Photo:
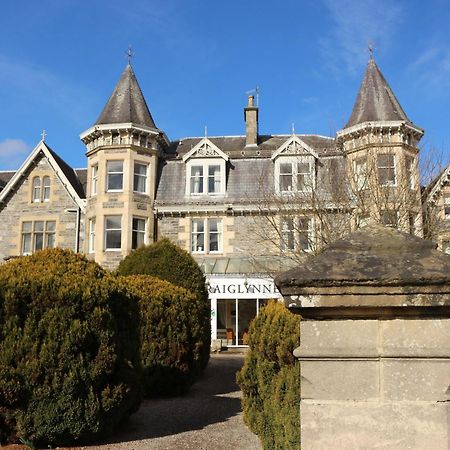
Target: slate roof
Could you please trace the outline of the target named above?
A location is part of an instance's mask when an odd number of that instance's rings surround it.
[[[368,121],[404,121],[411,123],[377,65],[371,57],[367,66],[366,72],[355,102],[350,119],[344,128],[348,128],[355,125]]]
[[[273,152],[286,142],[290,135],[258,135],[258,145],[254,147],[246,147],[245,143],[246,139],[245,136],[229,136],[207,137],[213,143],[232,159],[259,157],[271,157]],[[299,138],[316,151],[319,156],[325,156],[340,155],[341,153],[336,148],[335,139],[317,135],[298,135]],[[168,157],[178,156],[182,157],[187,153],[201,141],[204,137],[190,137],[172,142],[166,151]]]
[[[129,63],[125,69],[111,96],[95,124],[96,125],[105,124],[128,123],[133,123],[137,125],[143,125],[152,128],[157,128],[152,117],[132,68]]]
[[[272,154],[288,139],[289,135],[283,136],[262,136],[262,141],[257,147],[245,148],[245,137],[214,137],[208,138],[230,157],[227,167],[226,180],[226,193],[222,195],[206,195],[194,196],[186,195],[186,164],[182,159],[183,155],[189,152],[202,138],[189,138],[174,142],[170,149],[172,153],[165,161],[161,160],[158,169],[158,179],[155,202],[155,207],[189,205],[194,208],[198,205],[205,206],[210,206],[231,204],[236,205],[254,205],[256,201],[271,198],[275,190],[274,181],[274,163],[271,159]],[[326,158],[330,156],[343,156],[340,152],[336,150],[334,139],[313,135],[299,137],[317,152],[320,158],[317,167],[317,183],[318,189],[322,189],[330,181],[331,161],[340,161],[342,158]]]
[[[0,171],[0,191],[4,188],[11,178],[12,178],[16,171]]]
[[[50,149],[47,144],[47,147],[55,160],[74,189],[78,195],[82,199],[86,198],[85,191],[81,182],[77,174],[74,169],[67,164],[57,153]]]

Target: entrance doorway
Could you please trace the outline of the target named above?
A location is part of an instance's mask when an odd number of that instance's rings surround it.
[[[222,343],[228,346],[243,346],[248,345],[248,333],[251,320],[258,315],[259,311],[268,301],[268,299],[242,299],[217,299],[217,338],[222,340]]]

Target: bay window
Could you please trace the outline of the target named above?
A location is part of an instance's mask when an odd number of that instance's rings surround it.
[[[378,178],[380,186],[396,186],[395,158],[395,154],[377,154],[377,160]]]
[[[146,164],[134,162],[134,166],[133,189],[134,192],[143,193],[145,194],[147,191],[147,177],[148,165]]]
[[[107,192],[116,191],[123,191],[123,161],[107,161]]]
[[[121,237],[122,229],[121,224],[122,216],[119,215],[115,216],[105,216],[105,250],[121,250]]]
[[[146,219],[133,217],[132,222],[132,249],[136,249],[146,244],[145,234],[146,230]]]

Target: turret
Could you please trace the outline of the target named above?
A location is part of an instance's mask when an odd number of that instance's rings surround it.
[[[156,126],[140,88],[132,67],[128,64],[122,74],[118,83],[95,124],[80,136],[87,148],[88,168],[86,225],[86,253],[105,266],[113,268],[133,249],[153,241],[154,220],[153,215],[153,207],[158,159],[161,152],[168,144],[167,138]]]

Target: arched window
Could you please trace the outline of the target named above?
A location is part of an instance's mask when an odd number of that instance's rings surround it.
[[[33,202],[40,202],[41,200],[41,180],[39,177],[35,177],[33,180],[33,189],[32,196]]]
[[[48,202],[50,199],[50,178],[49,176],[45,176],[44,178],[43,176],[43,200],[44,202]]]

